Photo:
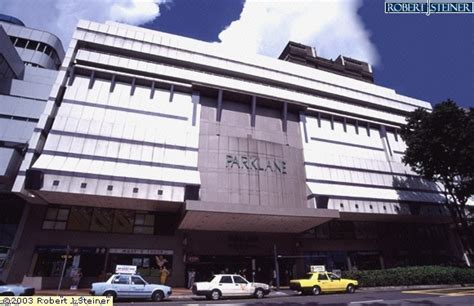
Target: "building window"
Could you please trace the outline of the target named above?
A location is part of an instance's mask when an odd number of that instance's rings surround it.
[[[133,189],[133,193],[138,193],[139,189],[138,187],[134,187]]]
[[[87,183],[83,182],[83,184],[82,182],[80,188],[83,189],[87,187]]]
[[[22,38],[19,38],[16,40],[15,47],[21,48],[25,48],[27,44],[28,41],[27,40]]]
[[[54,186],[58,186],[59,184],[59,180],[54,180],[52,185]]]
[[[132,233],[133,231],[135,213],[134,211],[126,210],[115,210],[115,212],[113,224],[113,232],[122,233]]]
[[[67,227],[68,230],[84,231],[88,231],[90,227],[90,225],[92,218],[93,212],[93,208],[89,207],[85,207],[73,206],[75,207],[71,207],[70,211],[69,216]]]
[[[108,185],[107,188],[108,191],[112,191],[113,189],[113,185]]]
[[[90,229],[92,230],[90,231],[106,232],[110,232],[112,229],[112,224],[114,216],[114,210],[110,209],[100,208],[94,208]]]
[[[328,239],[330,238],[329,227],[328,223],[327,223],[320,225],[315,228],[315,232],[317,240],[318,239]]]
[[[29,41],[26,47],[26,49],[35,50],[36,50],[36,49],[38,46],[38,42],[34,41]]]
[[[136,213],[135,216],[134,228],[133,232],[135,233],[144,234],[153,234],[154,229],[155,217],[155,216],[151,214],[141,213]]]
[[[69,209],[65,208],[48,208],[46,215],[44,219],[42,228],[44,229],[53,230],[64,230],[66,229],[66,225],[68,218],[69,213]]]
[[[158,195],[163,195],[163,190],[159,189],[161,190],[158,190],[158,193],[157,191]]]

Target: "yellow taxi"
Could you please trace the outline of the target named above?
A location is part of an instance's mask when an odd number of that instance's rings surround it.
[[[333,273],[323,271],[325,272],[313,272],[307,273],[305,277],[301,279],[291,280],[290,283],[290,289],[300,292],[304,294],[312,293],[314,295],[319,295],[320,293],[333,292],[343,292],[354,293],[358,285],[358,281],[350,279],[342,279],[337,275]]]

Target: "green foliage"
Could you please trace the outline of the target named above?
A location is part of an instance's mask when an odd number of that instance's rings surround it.
[[[474,269],[454,267],[432,266],[419,266],[417,267],[407,267],[379,270],[355,271],[348,271],[343,273],[343,278],[355,279],[359,281],[359,285],[365,287],[390,286],[428,285],[447,284],[459,284],[474,283]]]
[[[449,200],[460,205],[464,205],[470,196],[474,194],[474,113],[472,108],[467,110],[459,107],[450,99],[434,106],[433,111],[430,113],[424,109],[418,109],[408,115],[407,119],[407,125],[402,128],[401,135],[407,146],[403,162],[411,167],[415,172],[424,177],[442,183],[450,197]]]

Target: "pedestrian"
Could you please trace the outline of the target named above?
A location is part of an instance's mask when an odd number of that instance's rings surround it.
[[[193,284],[195,280],[196,273],[192,267],[188,272],[188,288],[191,289]]]
[[[289,285],[290,277],[290,273],[288,269],[285,270],[284,279],[285,285]]]
[[[80,281],[83,275],[81,270],[82,269],[78,268],[74,271],[72,278],[72,282],[71,289],[75,290],[78,289]]]
[[[276,286],[276,282],[277,274],[275,269],[273,269],[272,272],[271,286],[274,286],[272,287]]]
[[[241,272],[241,276],[246,279],[247,279],[247,272],[246,268],[243,268]]]
[[[163,285],[167,284],[166,283],[166,281],[170,273],[170,272],[166,267],[166,265],[163,265],[163,267],[160,271],[160,283]]]

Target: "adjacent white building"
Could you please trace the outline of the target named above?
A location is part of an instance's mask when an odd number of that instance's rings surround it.
[[[64,55],[64,51],[59,39],[51,33],[27,27],[19,20],[13,17],[0,14],[0,207],[0,272],[7,257],[7,252],[13,242],[18,225],[23,211],[24,201],[11,192],[13,184],[24,156],[28,148],[28,144],[40,117],[43,112]]]

